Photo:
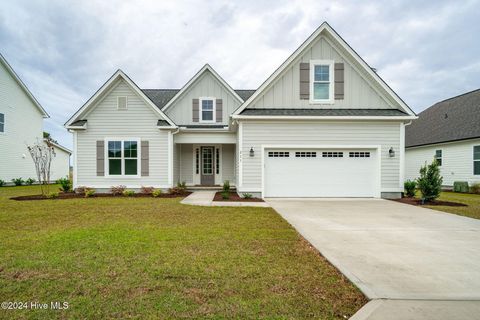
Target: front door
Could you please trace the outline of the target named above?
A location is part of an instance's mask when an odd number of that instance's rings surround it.
[[[201,150],[201,185],[214,185],[215,181],[214,170],[214,147],[202,147]]]

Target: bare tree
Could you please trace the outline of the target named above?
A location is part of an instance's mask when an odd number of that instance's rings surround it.
[[[56,155],[53,144],[49,140],[39,141],[37,138],[37,142],[30,146],[27,145],[30,154],[34,162],[38,180],[41,187],[42,195],[48,195],[49,191],[50,175],[51,164],[52,160]]]

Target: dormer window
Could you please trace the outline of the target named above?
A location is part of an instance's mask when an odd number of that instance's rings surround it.
[[[206,97],[204,98],[200,98],[200,122],[215,122],[215,98]]]
[[[329,60],[312,60],[310,64],[310,80],[311,85],[310,92],[310,99],[311,103],[333,103],[333,87],[334,82],[333,75],[333,70],[334,62]]]

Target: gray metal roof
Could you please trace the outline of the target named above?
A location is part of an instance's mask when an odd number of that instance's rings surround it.
[[[181,90],[179,89],[141,89],[145,94],[160,110]],[[241,89],[237,90],[234,90],[244,101],[250,97],[256,90],[252,90]]]
[[[183,127],[191,129],[201,128],[204,129],[219,129],[228,128],[228,125],[178,125],[178,127]]]
[[[73,126],[77,126],[79,127],[85,125],[87,122],[87,120],[79,120],[74,122],[70,125]]]
[[[412,124],[406,127],[406,147],[410,147],[452,141],[476,138],[480,136],[480,88],[473,91],[441,101],[430,107],[419,114],[419,119],[414,120]]]
[[[169,126],[171,125],[167,122],[169,121],[163,120],[158,120],[157,122],[157,126]]]
[[[395,109],[277,109],[273,108],[265,109],[245,109],[240,115],[259,116],[407,116],[407,114],[402,111]]]

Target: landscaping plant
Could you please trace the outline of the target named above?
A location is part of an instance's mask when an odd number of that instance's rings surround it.
[[[230,192],[225,192],[224,190],[221,194],[223,199],[226,200],[228,200],[230,197]]]
[[[469,191],[469,186],[467,181],[454,181],[453,187],[453,191],[455,192],[464,193],[468,193]]]
[[[85,199],[86,198],[93,197],[93,196],[95,193],[95,189],[85,187],[84,190]]]
[[[29,178],[25,181],[26,185],[32,185],[36,180],[32,178]]]
[[[152,194],[153,197],[158,197],[162,195],[163,191],[160,189],[156,189],[154,190],[153,190],[151,194]]]
[[[415,195],[416,182],[411,180],[408,180],[404,182],[404,187],[405,193],[407,197],[414,197]]]
[[[243,193],[242,196],[246,199],[251,199],[252,198],[252,194],[250,193]]]
[[[60,184],[60,191],[65,192],[70,192],[72,189],[72,185],[71,180],[67,177],[63,178],[61,178],[57,180],[57,184]]]
[[[140,193],[141,192],[143,194],[153,194],[151,193],[155,190],[154,189],[153,187],[142,186],[141,189]]]
[[[7,183],[5,181],[0,179],[0,187],[2,187]]]
[[[37,175],[38,181],[41,187],[41,191],[44,196],[49,194],[49,189],[51,164],[52,160],[56,155],[54,147],[51,141],[48,139],[44,141],[38,141],[33,145],[27,147],[34,163],[35,168]]]
[[[127,197],[131,197],[131,196],[135,195],[135,191],[133,190],[125,190],[124,192],[123,190],[123,195]]]
[[[476,194],[480,194],[480,183],[475,183],[473,184],[472,184],[470,188],[470,192]]]
[[[225,180],[223,184],[223,192],[228,192],[226,193],[230,192],[230,184],[229,180]]]
[[[111,193],[114,195],[122,195],[126,189],[126,186],[124,185],[119,185],[117,186],[112,186],[111,189]]]
[[[178,182],[177,185],[177,187],[182,193],[186,191],[187,187],[186,186],[186,182],[184,181],[180,182]]]
[[[14,184],[15,186],[19,186],[23,185],[24,181],[22,178],[15,178],[11,180]]]
[[[438,164],[435,159],[431,164],[426,164],[420,168],[420,176],[417,180],[417,186],[421,193],[422,202],[428,201],[432,201],[440,196],[441,188],[443,180],[442,176],[440,174],[440,170]]]
[[[53,199],[58,198],[59,194],[58,192],[50,192],[46,197],[50,199]]]

